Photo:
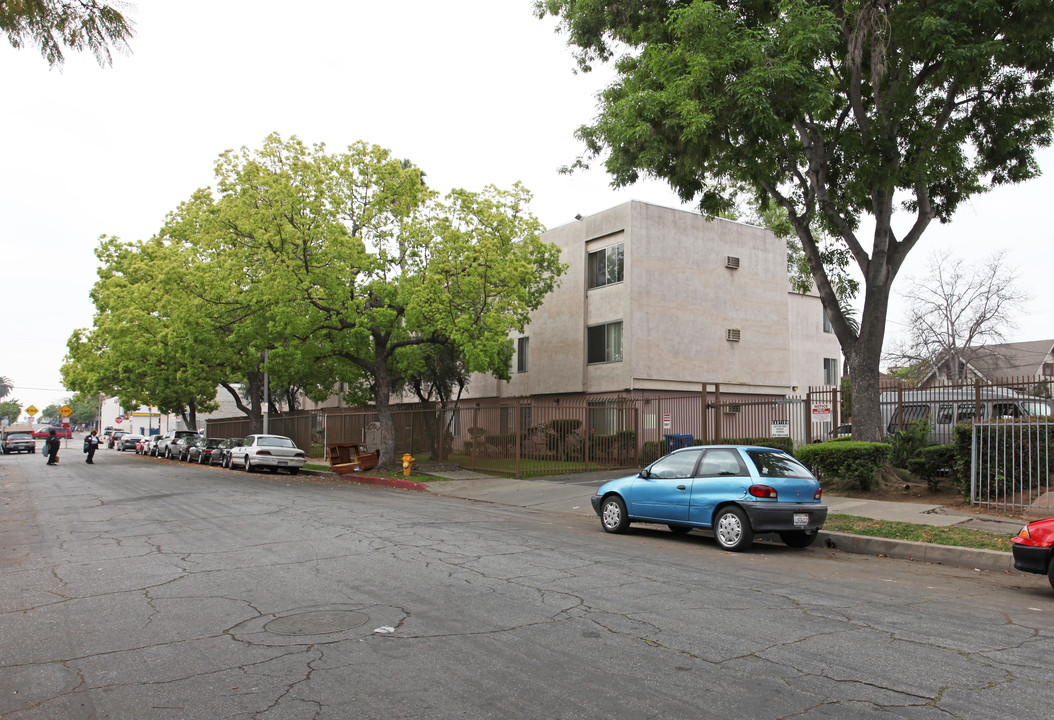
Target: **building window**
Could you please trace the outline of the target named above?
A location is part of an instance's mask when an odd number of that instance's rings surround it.
[[[823,312],[823,332],[828,334],[833,333],[833,326],[830,319],[825,309]]]
[[[529,343],[529,337],[520,337],[517,341],[517,372],[523,373],[528,371]]]
[[[588,254],[588,287],[593,288],[621,282],[623,281],[624,267],[624,244],[620,243]]]
[[[1044,362],[1043,365],[1042,374],[1047,377],[1054,376],[1054,362]]]
[[[622,361],[622,320],[610,323],[587,327],[587,363],[590,364]]]
[[[829,386],[836,386],[838,383],[838,358],[824,358],[824,385]]]

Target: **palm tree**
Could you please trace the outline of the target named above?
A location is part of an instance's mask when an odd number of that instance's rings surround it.
[[[6,376],[0,376],[0,401],[4,398],[10,393],[14,386],[12,381]]]

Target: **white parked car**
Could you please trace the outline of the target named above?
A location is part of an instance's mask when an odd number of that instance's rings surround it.
[[[123,434],[115,440],[114,448],[119,451],[124,451],[130,449],[135,451],[136,444],[144,439],[144,436],[137,434]]]
[[[229,448],[230,468],[243,468],[249,472],[265,467],[275,472],[279,469],[285,469],[294,476],[306,462],[306,454],[296,446],[290,438],[278,435],[260,434],[247,436],[241,446]]]

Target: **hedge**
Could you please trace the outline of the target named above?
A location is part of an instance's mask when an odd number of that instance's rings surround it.
[[[890,459],[891,449],[887,443],[847,441],[805,445],[798,449],[796,457],[820,479],[829,478],[839,478],[855,480],[863,491],[867,491],[871,489],[879,469]]]

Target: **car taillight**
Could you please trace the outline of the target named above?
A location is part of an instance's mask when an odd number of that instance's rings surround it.
[[[305,457],[305,453],[303,452],[298,452],[293,456],[298,458]]]
[[[750,486],[748,489],[748,493],[752,496],[760,498],[766,498],[777,499],[777,491],[772,487],[765,485],[756,484]]]
[[[814,495],[814,499],[818,501],[819,500],[821,499],[822,492],[822,488],[821,488],[816,491]]]
[[[273,454],[269,451],[265,450],[257,450],[255,453],[257,456],[264,455],[265,455],[269,456]]]

